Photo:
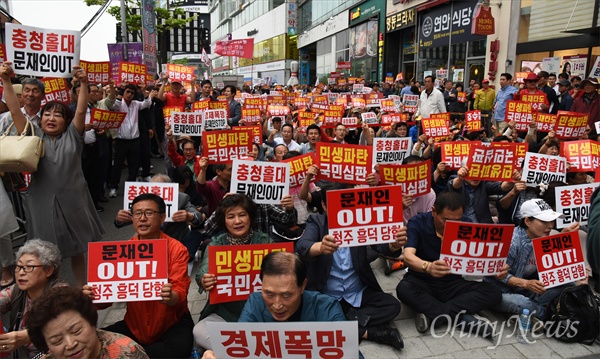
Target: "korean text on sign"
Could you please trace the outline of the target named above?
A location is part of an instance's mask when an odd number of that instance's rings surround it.
[[[12,61],[15,74],[45,77],[51,77],[68,78],[72,76],[72,67],[79,64],[81,35],[79,31],[45,29],[7,22],[5,28],[6,57],[8,61]]]
[[[290,179],[289,183],[291,188],[301,186],[304,182],[306,177],[306,173],[308,169],[314,162],[314,153],[309,153],[302,155],[293,157],[282,161],[284,163],[289,163],[290,169]],[[311,180],[312,183],[315,179],[314,177]]]
[[[228,163],[235,159],[248,155],[252,150],[252,144],[253,134],[251,129],[245,130],[210,131],[208,131],[203,133],[202,140],[203,157],[208,157],[211,163]]]
[[[91,62],[80,60],[80,66],[85,70],[87,74],[88,82],[94,84],[105,84],[109,82],[111,73],[110,72],[111,68],[110,66],[110,62]]]
[[[458,170],[462,166],[462,162],[468,158],[470,151],[471,145],[481,145],[481,141],[460,141],[456,142],[441,142],[441,150],[442,160],[446,165],[448,169]]]
[[[548,184],[552,182],[566,182],[566,159],[559,156],[547,155],[529,152],[526,153],[526,154],[521,178],[526,181],[526,185],[529,187],[535,187],[542,183]]]
[[[405,112],[414,113],[417,109],[419,102],[419,96],[417,95],[413,95],[405,94],[403,98],[404,102],[403,101],[404,110]]]
[[[546,237],[537,238],[532,240],[536,261],[539,279],[546,289],[586,278],[585,264],[578,231],[562,233]]]
[[[410,195],[415,197],[427,194],[431,189],[431,160],[430,160],[405,165],[387,164],[383,164],[379,165],[379,173],[381,178],[381,182],[390,185],[399,185],[404,195]]]
[[[45,95],[42,101],[42,106],[46,103],[55,101],[67,103],[70,101],[70,94],[67,79],[63,78],[43,78],[42,80],[45,86]]]
[[[586,129],[588,122],[588,115],[583,113],[559,111],[557,118],[554,125],[554,131],[557,138],[568,139],[575,138],[579,138],[585,134]]]
[[[370,126],[375,126],[379,125],[379,120],[378,122],[377,114],[373,112],[363,112],[365,113],[361,113],[361,117],[362,123],[365,123]]]
[[[570,166],[567,172],[589,172],[593,171],[600,166],[600,145],[598,142],[590,140],[581,140],[577,141],[560,141],[560,152],[561,156],[565,157]]]
[[[537,112],[536,119],[536,127],[538,131],[543,132],[548,132],[553,131],[557,116],[556,114],[538,113]]]
[[[119,84],[124,82],[134,84],[146,84],[147,74],[147,70],[146,65],[139,64],[126,62],[119,62],[119,73],[118,82]]]
[[[132,210],[132,202],[138,195],[146,193],[153,193],[160,197],[165,201],[166,209],[166,217],[165,221],[172,222],[172,214],[176,212],[179,208],[179,187],[177,183],[164,183],[154,182],[150,183],[142,182],[125,182],[125,193],[123,201],[123,209],[128,210]]]
[[[163,116],[165,120],[167,123],[171,123],[171,117],[172,113],[179,112],[183,112],[184,110],[185,109],[181,106],[166,106],[164,107],[163,108]]]
[[[555,187],[555,195],[556,211],[564,215],[556,220],[557,229],[565,228],[576,222],[582,225],[588,224],[590,209],[590,199],[593,192],[598,186],[599,182],[578,185],[560,186]]]
[[[203,120],[203,114],[199,112],[172,112],[170,121],[171,123],[171,127],[173,131],[173,135],[184,135],[199,136],[202,134]]]
[[[463,275],[484,276],[495,275],[501,272],[508,256],[510,246],[514,229],[514,225],[490,224],[483,224],[453,221],[446,221],[441,250],[440,257],[451,269],[451,273]]]
[[[293,242],[283,242],[281,243],[240,245],[228,246],[208,246],[208,273],[216,275],[217,282],[214,289],[210,291],[210,303],[213,304],[243,300],[246,300],[250,294],[261,290],[260,268],[264,257],[269,253],[279,251],[294,252]]]
[[[227,125],[227,111],[224,109],[210,109],[204,111],[203,122],[203,126],[204,130],[222,130],[226,129]]]
[[[546,94],[524,94],[522,95],[521,96],[521,101],[526,102],[531,104],[531,107],[533,112],[538,112],[542,110],[542,105],[544,105],[549,106],[549,102],[548,102]]]
[[[289,193],[289,163],[266,162],[250,161],[234,159],[232,169],[231,191],[235,193],[247,194],[256,204],[280,204],[283,197]]]
[[[470,151],[466,167],[470,170],[467,179],[478,180],[503,181],[513,181],[513,173],[517,167],[515,164],[517,153],[517,145],[511,144],[513,146],[497,146],[493,143],[488,147],[480,145],[472,145]]]
[[[261,125],[257,124],[256,125],[248,126],[240,125],[242,126],[234,126],[233,125],[232,130],[237,131],[242,131],[251,130],[253,135],[252,139],[251,139],[253,143],[260,144],[262,143],[263,129]]]
[[[447,140],[449,134],[449,130],[447,125],[447,121],[443,119],[426,118],[421,119],[421,124],[423,129],[423,133],[428,137],[434,138],[436,142]]]
[[[318,166],[320,171],[317,179],[321,179],[340,182],[359,184],[364,184],[366,180],[366,176],[371,173],[373,148],[369,146],[329,143],[317,142],[316,153]]]
[[[259,108],[246,108],[244,104],[244,106],[242,109],[241,120],[246,124],[250,125],[259,123],[262,118],[261,111]]]
[[[465,113],[465,124],[467,127],[469,131],[474,132],[479,131],[481,128],[481,111],[479,110],[472,110],[474,111],[469,111]]]
[[[271,116],[286,116],[290,113],[290,109],[289,106],[279,105],[268,105],[267,108],[267,114]]]
[[[380,163],[381,164],[400,163],[408,156],[409,156],[412,149],[412,139],[409,137],[404,137],[400,138],[373,138],[374,160],[373,165]]]
[[[166,71],[170,81],[173,82],[190,83],[194,75],[194,67],[189,66],[185,66],[177,64],[166,64]]]
[[[517,131],[524,132],[528,131],[529,125],[533,119],[532,111],[532,106],[529,102],[510,100],[507,103],[505,113],[505,122],[515,121],[516,123],[515,127]]]
[[[168,282],[167,261],[167,241],[158,239],[152,240],[133,240],[109,242],[88,242],[88,283],[93,289],[95,303],[102,303],[161,300],[161,288]]]
[[[207,326],[211,344],[217,358],[252,358],[256,359],[277,358],[358,358],[358,325],[356,321],[338,321],[336,322],[299,322],[241,323],[209,322]]]
[[[327,191],[327,212],[329,224],[329,233],[340,246],[347,247],[388,243],[395,240],[395,234],[403,226],[402,197],[402,188],[398,186],[379,186],[375,187]]]
[[[114,112],[100,109],[96,108],[91,108],[90,121],[93,127],[100,130],[109,129],[118,129],[121,125],[127,114],[128,113],[122,112]]]

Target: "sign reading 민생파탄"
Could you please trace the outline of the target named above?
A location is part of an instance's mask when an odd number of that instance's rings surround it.
[[[289,194],[289,163],[266,162],[250,161],[234,159],[232,169],[231,191],[235,193],[247,194],[256,204],[271,204],[278,205],[284,196]]]
[[[253,133],[252,129],[247,129],[243,130],[209,131],[203,133],[202,138],[202,156],[207,157],[211,163],[230,163],[233,159],[237,159],[243,156],[247,156],[252,150],[252,145]]]
[[[586,277],[585,263],[578,231],[571,231],[573,232],[561,233],[546,237],[537,238],[532,240],[539,279],[546,289],[583,279]]]

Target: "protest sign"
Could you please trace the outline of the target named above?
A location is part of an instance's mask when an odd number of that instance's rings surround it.
[[[303,111],[298,111],[298,128],[302,130],[302,132],[305,132],[307,127],[315,123],[315,119],[317,114],[313,112]]]
[[[358,325],[356,321],[339,321],[337,322],[289,322],[245,323],[209,322],[207,324],[210,341],[216,358],[251,358],[255,359],[280,358],[359,358],[358,339]]]
[[[366,102],[362,95],[356,96],[358,95],[352,95],[351,100],[351,107],[359,109],[362,109],[366,107]]]
[[[167,240],[161,239],[154,239],[150,240],[135,240],[107,242],[88,242],[88,283],[93,289],[94,303],[104,303],[142,301],[152,301],[161,300],[161,290],[164,284],[168,283],[168,271]]]
[[[485,276],[495,275],[501,272],[507,259],[514,229],[514,224],[486,224],[452,221],[446,221],[440,254],[440,260],[444,261],[451,269],[450,273],[462,275]]]
[[[380,102],[381,96],[377,93],[366,93],[368,94],[364,94],[365,102],[365,107],[367,108],[380,107]],[[364,89],[371,89],[366,87],[365,87]]]
[[[463,162],[468,158],[470,151],[471,146],[475,144],[480,145],[483,143],[480,141],[460,141],[456,142],[441,142],[441,149],[442,160],[446,165],[447,169],[457,170],[461,168]]]
[[[307,97],[295,97],[293,101],[295,107],[299,109],[305,109],[310,103],[310,99]]]
[[[548,102],[546,94],[521,94],[520,97],[521,101],[524,102],[531,104],[531,108],[533,112],[538,112],[543,109],[542,108],[542,104],[543,105],[549,106],[549,102]]]
[[[253,135],[252,140],[252,142],[260,145],[263,141],[262,142],[263,136],[263,129],[261,125],[256,125],[248,126],[242,125],[240,126],[234,126],[233,125],[232,130],[237,131],[242,131],[250,129],[251,130]]]
[[[362,123],[365,123],[370,126],[378,126],[379,124],[377,116],[377,114],[373,112],[363,112],[362,114],[361,112],[361,117]]]
[[[517,144],[502,144],[492,143],[490,146],[476,145],[471,146],[466,166],[469,170],[469,174],[466,178],[470,180],[509,181],[514,181],[512,177],[515,170],[518,169],[517,162],[520,151]]]
[[[171,123],[171,127],[173,131],[173,135],[181,135],[200,136],[203,131],[203,114],[198,112],[172,112],[170,121]]]
[[[253,58],[254,43],[254,38],[244,38],[246,39],[224,40],[217,40],[214,50],[215,54],[226,56],[232,56],[244,58]]]
[[[259,108],[245,108],[245,104],[243,108],[242,106],[241,115],[241,121],[248,125],[251,125],[259,123],[262,118],[261,111]]]
[[[566,182],[566,159],[559,156],[547,155],[529,152],[527,152],[525,156],[521,178],[521,179],[525,181],[528,187],[535,187],[542,183],[547,184],[558,181],[562,182]]]
[[[290,169],[290,188],[297,187],[301,186],[304,182],[306,177],[306,173],[308,169],[315,162],[314,158],[315,154],[312,152],[281,161],[284,163],[289,163]],[[315,182],[315,177],[311,178],[311,182]]]
[[[202,134],[202,155],[209,158],[209,161],[216,164],[221,163],[228,163],[235,159],[248,155],[252,150],[252,141],[254,137],[252,129],[248,129],[244,130],[207,131]]]
[[[410,137],[382,138],[377,137],[373,139],[373,146],[374,152],[373,161],[373,165],[379,164],[401,163],[408,155],[409,157],[412,150],[412,140]]]
[[[396,112],[397,109],[396,108],[394,101],[390,99],[379,99],[380,103],[381,111],[392,112]]]
[[[557,115],[555,114],[541,113],[537,113],[535,121],[537,130],[540,132],[548,132],[553,131],[557,117]]]
[[[266,109],[266,99],[259,97],[247,97],[244,101],[244,108],[256,108],[262,110]],[[305,100],[308,101],[308,99]]]
[[[560,229],[568,227],[577,221],[581,225],[586,225],[588,222],[590,211],[591,195],[598,186],[599,182],[595,182],[593,183],[587,183],[579,185],[561,186],[555,187],[555,195],[556,211],[564,215],[556,220],[556,225],[558,229]]]
[[[70,78],[72,74],[72,68],[79,64],[81,37],[79,31],[47,29],[23,25],[6,21],[5,28],[6,59],[13,63],[13,70],[15,74],[44,77]]]
[[[532,114],[533,110],[531,104],[523,101],[508,100],[507,103],[505,113],[505,122],[516,121],[515,129],[520,132],[524,132],[528,131],[529,125],[533,119],[533,115]]]
[[[141,84],[146,85],[147,75],[146,65],[139,64],[135,63],[123,62],[119,62],[119,74],[117,84],[125,82],[129,84]]]
[[[166,72],[170,81],[173,82],[179,82],[183,84],[190,84],[194,75],[194,67],[181,65],[177,64],[166,64]]]
[[[286,252],[294,252],[294,246],[293,242],[281,242],[283,243],[260,244],[233,245],[221,245],[223,246],[210,245],[207,247],[208,253],[208,273],[216,275],[216,283],[214,288],[209,293],[209,299],[211,304],[215,304],[242,300],[246,300],[250,294],[261,290],[260,268],[264,257],[269,253],[281,251]]]
[[[341,247],[350,247],[394,242],[396,232],[403,226],[402,197],[402,188],[398,186],[376,186],[378,187],[357,188],[327,191],[327,212],[329,233]]]
[[[4,62],[5,60],[6,62],[6,45],[4,44],[0,44],[0,61]],[[0,322],[1,324],[1,320]]]
[[[457,102],[464,103],[468,102],[467,101],[467,93],[465,92],[458,92],[457,95]]]
[[[482,130],[481,129],[481,111],[479,110],[472,110],[474,111],[469,111],[465,113],[465,126],[467,127],[468,131],[474,132]]]
[[[583,113],[562,111],[559,111],[553,130],[557,138],[562,139],[567,139],[578,138],[582,137],[585,133],[588,121],[588,115]]]
[[[578,231],[574,231],[533,239],[532,241],[536,262],[539,279],[546,289],[547,289],[586,278],[585,263]]]
[[[357,83],[353,84],[352,91],[355,93],[362,93],[364,89],[364,84],[355,84]]]
[[[166,106],[164,107],[163,108],[163,116],[165,120],[165,123],[171,123],[171,117],[173,113],[178,112],[183,112],[184,110],[185,109],[181,106]]]
[[[102,130],[109,129],[118,129],[121,125],[127,114],[126,112],[114,112],[106,110],[102,110],[97,108],[91,108],[90,119],[92,126],[96,129]]]
[[[273,204],[278,205],[284,196],[289,194],[289,164],[285,163],[249,161],[245,160],[233,159],[231,187],[231,192],[244,194],[251,198],[256,204]]]
[[[202,125],[203,127],[203,131],[208,130],[223,130],[227,128],[227,111],[224,109],[208,109],[203,112],[204,113]]]
[[[143,63],[143,42],[135,42],[133,43],[121,43],[107,44],[107,47],[109,55],[109,61],[111,65],[110,73],[115,83],[119,83],[119,62],[126,61],[133,63]]]
[[[65,103],[69,103],[70,99],[70,93],[68,83],[66,78],[43,78],[42,80],[45,86],[45,91],[44,98],[41,103],[42,107],[45,103],[56,101]]]
[[[600,167],[600,146],[598,142],[590,140],[581,140],[577,141],[560,141],[560,155],[566,158],[567,162],[571,165],[567,172],[593,172],[596,168]]]
[[[282,95],[278,95],[274,96],[273,95],[269,95],[267,96],[266,97],[266,104],[267,106],[271,105],[276,106],[283,106],[288,107],[287,104],[287,99],[286,97]],[[289,107],[287,110],[285,109],[281,109],[281,110],[285,111],[289,111]],[[273,91],[272,94],[274,93]]]
[[[442,119],[428,118],[421,118],[421,124],[423,129],[423,133],[429,138],[434,138],[435,142],[438,142],[447,140],[449,135],[449,131],[446,120]]]
[[[152,193],[162,198],[165,202],[166,207],[165,210],[166,217],[165,222],[173,222],[172,218],[172,214],[176,212],[179,208],[179,187],[177,183],[149,182],[125,182],[125,194],[123,200],[123,209],[128,210],[132,210],[132,202],[138,195],[146,193]]]
[[[365,146],[345,144],[317,142],[316,153],[318,166],[320,171],[317,179],[329,180],[329,181],[359,184],[365,184],[366,177],[371,171],[373,146]]]
[[[394,123],[405,122],[408,120],[408,115],[405,113],[391,113],[389,114],[385,114],[381,116],[381,124],[384,125],[390,125]]]
[[[378,171],[381,177],[381,182],[390,185],[397,185],[401,188],[404,195],[409,195],[416,197],[430,193],[431,189],[431,160],[430,160],[404,165],[395,165],[385,164],[379,165]]]
[[[86,71],[87,75],[88,83],[93,84],[107,84],[111,78],[110,73],[111,69],[110,62],[90,62],[81,60],[79,65],[82,69]]]
[[[192,110],[193,112],[202,111],[209,109],[209,103],[211,102],[210,99],[203,99],[205,100],[196,101],[192,103]]]
[[[325,95],[318,95],[320,96],[316,96],[312,97],[312,103],[314,103],[325,104],[325,105],[329,104],[329,101],[327,96]]]
[[[289,106],[283,105],[268,105],[267,108],[267,114],[270,116],[286,116],[290,113],[290,109]]]

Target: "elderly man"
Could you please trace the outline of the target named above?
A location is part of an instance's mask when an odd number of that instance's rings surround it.
[[[599,84],[597,79],[593,78],[588,78],[580,84],[583,89],[583,95],[575,99],[571,108],[572,112],[588,113],[588,124],[591,130],[590,138],[595,140],[598,134],[596,130],[595,123],[600,121],[600,96],[598,93]]]
[[[22,81],[21,99],[23,103],[21,110],[28,120],[36,127],[38,127],[38,123],[41,119],[40,109],[41,111],[41,102],[44,98],[45,94],[45,85],[41,80],[34,78],[27,78]],[[7,128],[12,124],[12,117],[10,112],[6,112],[0,119],[0,133],[4,133]],[[13,127],[11,130],[11,135],[15,135],[17,130]]]
[[[414,116],[415,118],[420,115],[424,118],[429,118],[431,114],[443,113],[446,112],[446,106],[442,92],[434,88],[434,80],[432,76],[425,76],[424,82],[425,90],[421,92],[420,99],[420,103],[418,108]]]

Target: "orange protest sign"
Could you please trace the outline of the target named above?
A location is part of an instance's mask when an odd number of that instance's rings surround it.
[[[102,130],[109,129],[118,129],[121,125],[127,114],[128,113],[122,112],[114,112],[106,110],[102,110],[97,108],[92,108],[91,111],[90,118],[92,126],[96,129]]]
[[[420,196],[429,193],[431,189],[431,160],[405,165],[387,164],[380,164],[378,171],[381,177],[381,182],[390,185],[399,185],[402,189],[403,195]]]
[[[209,109],[209,105],[210,99],[205,99],[199,101],[193,102],[192,107],[192,111],[196,112],[197,111],[202,111],[208,109]]]
[[[581,140],[577,141],[560,141],[560,155],[566,158],[567,161],[570,165],[568,172],[591,172],[600,166],[600,145],[598,142],[590,140]]]
[[[541,93],[538,93],[534,94],[521,94],[520,97],[521,101],[526,102],[531,104],[533,112],[537,112],[541,110],[542,110],[542,105],[544,105],[548,106],[549,104],[546,94]]]
[[[163,107],[163,116],[166,122],[171,123],[171,117],[173,112],[183,112],[183,107],[179,106],[167,106]]]
[[[119,69],[118,84],[125,82],[131,84],[146,84],[147,78],[147,69],[146,65],[139,64],[135,63],[123,62],[119,62]]]
[[[306,177],[306,173],[309,167],[314,163],[315,153],[308,153],[303,155],[281,161],[285,163],[289,163],[290,169],[290,188],[297,187],[301,186],[304,182]],[[314,176],[311,180],[311,182],[315,182]]]
[[[245,130],[236,130],[210,131],[204,132],[202,136],[202,146],[203,156],[209,158],[210,163],[228,163],[235,159],[237,159],[248,155],[252,150],[253,133],[251,129]]]
[[[290,113],[290,109],[289,106],[279,105],[268,105],[267,108],[267,114],[270,116],[286,116]]]
[[[109,61],[103,62],[91,62],[80,60],[80,66],[87,72],[88,83],[95,84],[105,84],[109,82],[110,78],[110,71],[111,67]]]
[[[556,114],[538,113],[537,113],[535,118],[536,126],[537,130],[541,132],[549,132],[553,130],[554,129],[554,125],[556,121],[557,116]]]
[[[382,111],[391,112],[395,112],[396,110],[395,104],[393,100],[387,99],[380,99],[380,106]]]
[[[320,170],[319,175],[317,179],[321,179],[339,182],[361,184],[365,183],[367,174],[371,173],[372,155],[373,148],[369,146],[317,142],[316,154],[317,156],[317,164]]]
[[[67,79],[65,78],[43,78],[42,80],[45,86],[45,96],[42,105],[46,103],[56,101],[66,103],[70,102],[70,94]]]
[[[242,107],[242,109],[241,120],[246,124],[250,125],[254,124],[259,123],[262,118],[261,114],[261,110],[257,108],[248,108]]]
[[[252,142],[257,144],[261,144],[263,142],[262,139],[263,138],[262,131],[262,126],[260,125],[242,125],[240,126],[234,126],[233,125],[232,130],[237,131],[242,131],[250,129],[251,130],[253,135]]]
[[[565,139],[578,138],[582,137],[585,133],[588,122],[588,115],[583,113],[562,111],[559,111],[554,127],[554,131],[557,138]]]
[[[516,123],[515,128],[517,131],[524,132],[528,131],[529,125],[533,119],[532,113],[533,113],[532,105],[530,103],[523,101],[508,100],[507,103],[505,113],[505,122],[515,121]]]

